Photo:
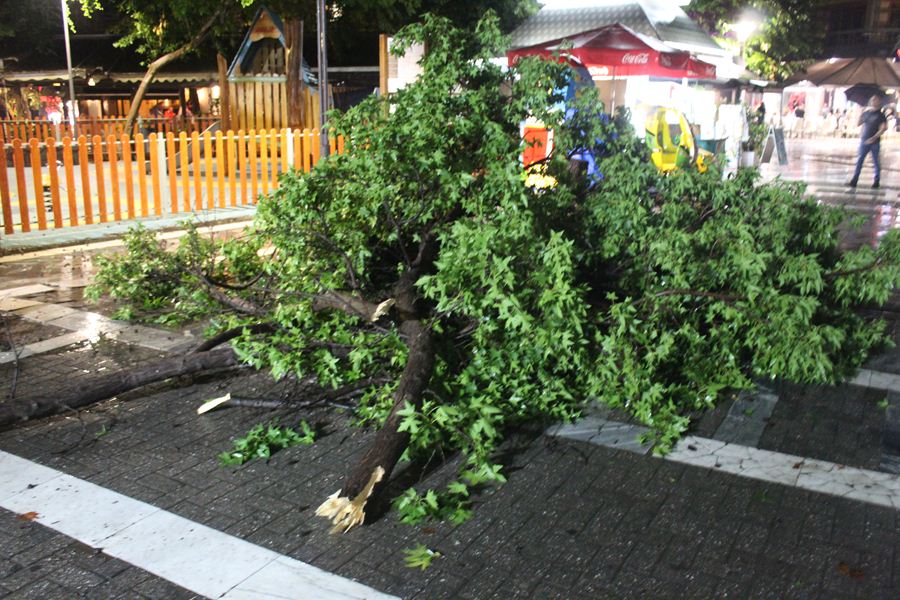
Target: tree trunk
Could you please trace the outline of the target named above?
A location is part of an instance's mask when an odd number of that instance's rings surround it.
[[[408,403],[418,408],[432,373],[434,362],[434,349],[431,334],[420,320],[405,321],[401,326],[401,330],[408,339],[409,356],[400,380],[391,412],[385,423],[377,433],[368,451],[347,478],[342,488],[330,497],[317,509],[316,514],[331,519],[334,526],[331,532],[346,531],[365,521],[365,508],[370,502],[375,503],[386,485],[393,469],[409,443],[409,433],[398,431],[402,418],[398,413]]]
[[[332,532],[346,531],[365,521],[365,509],[368,505],[377,503],[390,477],[391,472],[408,445],[410,438],[409,433],[398,431],[403,418],[398,414],[408,403],[418,409],[433,372],[435,352],[431,332],[421,319],[414,283],[418,277],[423,256],[422,251],[414,267],[405,273],[395,287],[394,301],[401,319],[400,332],[405,339],[409,349],[408,358],[395,393],[393,407],[385,423],[377,433],[371,446],[362,459],[350,473],[341,489],[330,497],[317,509],[316,514],[331,519],[333,525]]]
[[[81,383],[70,393],[61,397],[43,397],[30,401],[12,400],[0,406],[0,427],[7,427],[17,422],[50,415],[69,409],[75,409],[110,398],[148,384],[179,376],[207,370],[231,367],[237,365],[238,361],[234,351],[229,348],[223,348],[164,359],[150,367],[142,369],[126,369],[99,377],[95,377]]]
[[[169,63],[179,58],[196,47],[208,34],[215,22],[224,11],[224,4],[200,29],[195,37],[181,47],[158,58],[150,64],[132,100],[125,124],[124,131],[130,135],[138,115],[141,103],[149,85],[154,78],[158,70]]]

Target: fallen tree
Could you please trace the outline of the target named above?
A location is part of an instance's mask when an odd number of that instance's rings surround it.
[[[281,375],[315,376],[323,387],[334,388],[370,381],[355,408],[359,418],[379,429],[370,449],[318,511],[343,532],[364,520],[366,506],[381,495],[398,461],[447,449],[461,451],[466,460],[452,491],[465,497],[468,485],[503,480],[502,469],[491,458],[505,431],[524,420],[574,418],[586,402],[596,400],[624,410],[653,428],[657,450],[665,451],[687,427],[690,412],[714,405],[724,391],[751,387],[753,377],[786,378],[800,382],[835,382],[853,373],[872,349],[884,343],[883,327],[854,310],[863,303],[884,303],[900,278],[900,235],[888,232],[878,247],[842,252],[837,227],[847,216],[804,197],[802,186],[780,182],[762,184],[752,169],[724,181],[717,170],[659,175],[624,118],[604,115],[595,94],[584,93],[569,116],[553,107],[569,74],[564,64],[528,58],[506,72],[487,60],[504,49],[493,17],[487,17],[472,36],[435,17],[405,30],[398,46],[419,41],[428,47],[419,81],[385,99],[372,98],[331,122],[346,139],[346,153],[322,160],[310,174],[290,173],[259,207],[255,225],[240,238],[215,245],[191,232],[168,254],[146,231],[133,232],[125,255],[103,261],[94,290],[127,300],[126,313],[162,321],[210,316],[214,330],[242,332],[230,341],[240,362]],[[525,186],[520,123],[528,117],[539,118],[554,130],[554,148],[541,167],[556,184],[543,190]],[[603,178],[588,181],[570,164],[572,153],[590,148],[598,159]]]

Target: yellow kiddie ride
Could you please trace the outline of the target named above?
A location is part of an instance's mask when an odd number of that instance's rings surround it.
[[[659,107],[650,112],[646,120],[646,130],[645,139],[651,151],[651,160],[658,169],[664,173],[694,165],[701,172],[705,172],[707,168],[706,164],[713,154],[699,148],[686,117],[679,111],[672,108]]]

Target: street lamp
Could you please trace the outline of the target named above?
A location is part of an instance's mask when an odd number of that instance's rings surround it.
[[[729,28],[734,33],[736,38],[739,43],[740,63],[743,67],[745,64],[744,53],[745,45],[750,36],[757,30],[760,25],[759,19],[754,16],[745,15],[738,21],[731,24]]]
[[[326,9],[325,0],[318,0],[317,5],[317,38],[318,52],[319,86],[320,120],[319,124],[320,138],[320,156],[324,157],[328,155],[330,151],[327,130],[326,114],[327,108],[327,87],[328,83],[327,66]]]
[[[69,122],[72,135],[75,136],[76,117],[75,113],[77,109],[75,97],[74,80],[72,65],[68,18],[69,14],[66,0],[61,0],[61,5],[67,64],[68,78],[70,98],[69,117]]]

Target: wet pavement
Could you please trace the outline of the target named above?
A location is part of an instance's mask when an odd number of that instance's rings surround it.
[[[787,180],[806,182],[808,192],[821,203],[845,208],[868,217],[864,225],[857,229],[847,231],[845,240],[848,246],[875,244],[887,230],[900,228],[900,138],[894,138],[883,141],[881,151],[881,177],[880,188],[876,190],[870,187],[874,177],[871,159],[867,159],[856,188],[852,188],[847,185],[852,176],[856,161],[857,140],[840,138],[825,138],[821,139],[786,139],[788,159],[788,165],[778,165],[777,161],[760,166],[765,179],[777,177]]]

